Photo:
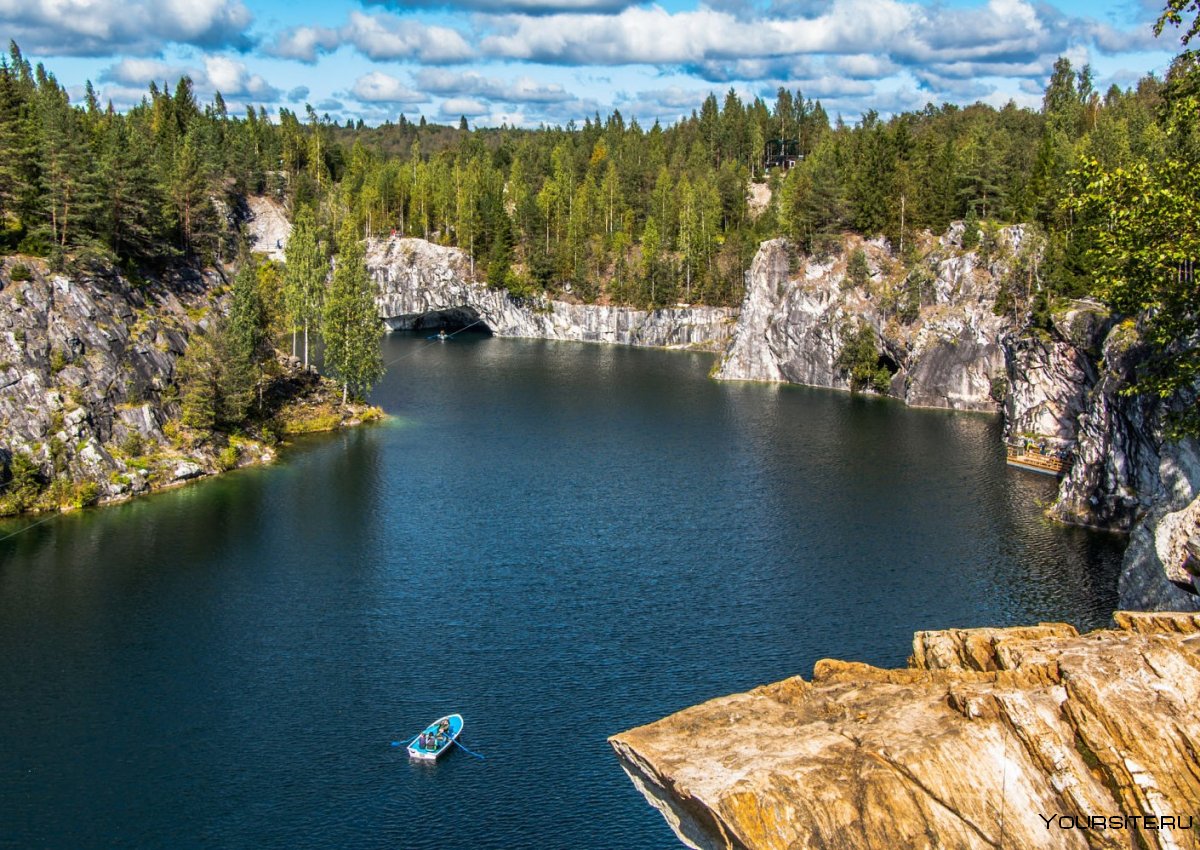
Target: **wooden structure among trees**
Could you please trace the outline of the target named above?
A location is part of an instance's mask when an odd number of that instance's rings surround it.
[[[773,168],[779,168],[785,171],[797,165],[803,158],[799,140],[795,139],[773,139],[766,142],[763,155],[763,172],[768,172]]]

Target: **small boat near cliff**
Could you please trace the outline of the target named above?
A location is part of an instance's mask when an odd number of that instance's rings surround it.
[[[407,752],[412,759],[435,761],[453,746],[464,726],[463,718],[458,714],[451,714],[433,722],[407,745]]]
[[[1006,463],[1010,466],[1061,478],[1069,468],[1068,456],[1061,450],[1050,450],[1042,445],[1032,444],[1028,440],[1018,443],[1011,443],[1006,446]]]

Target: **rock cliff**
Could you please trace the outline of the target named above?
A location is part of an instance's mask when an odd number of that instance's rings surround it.
[[[153,279],[133,280],[109,267],[53,273],[43,261],[26,257],[0,258],[0,514],[81,506],[120,499],[238,466],[269,461],[275,453],[266,441],[245,437],[193,435],[180,428],[176,365],[196,330],[208,328],[224,304],[225,281],[218,272],[180,269]],[[318,418],[328,420],[324,428],[343,424],[342,416],[318,406],[333,389],[317,376],[282,367],[265,390],[266,413],[285,411],[287,416],[272,424],[282,430],[317,425]],[[20,469],[27,479],[13,480]]]
[[[887,670],[856,663],[820,661],[810,682],[798,677],[706,703],[609,739],[626,773],[686,845],[694,848],[883,850],[932,848],[1200,848],[1200,714],[1200,615],[1117,613],[1115,629],[1081,635],[1065,625],[917,633],[908,669]]]
[[[497,336],[617,343],[628,345],[723,350],[737,317],[735,310],[707,307],[686,307],[647,311],[623,307],[577,304],[545,299],[514,299],[506,292],[474,281],[468,256],[461,249],[438,246],[424,240],[394,237],[368,240],[367,261],[369,271],[379,286],[379,312],[392,329],[411,329],[446,323],[465,325],[477,322]]]
[[[9,468],[15,451],[32,460],[45,480],[67,482],[76,492],[59,494],[63,503],[110,498],[150,489],[152,476],[186,479],[200,475],[204,467],[194,457],[162,455],[162,469],[142,460],[170,442],[162,430],[171,417],[179,414],[173,391],[174,364],[186,347],[188,337],[204,319],[211,291],[223,281],[210,274],[180,273],[165,281],[137,284],[113,271],[70,275],[51,273],[43,262],[25,258],[6,258],[0,266],[0,378],[0,467]]]
[[[884,240],[863,241],[849,235],[836,256],[825,258],[797,256],[783,239],[764,243],[752,264],[740,317],[730,345],[715,374],[721,380],[780,381],[849,390],[851,377],[838,361],[848,335],[858,323],[867,323],[875,336],[881,365],[891,373],[889,394],[913,406],[992,411],[997,410],[996,380],[1006,374],[1002,339],[1008,327],[993,309],[1003,264],[985,262],[977,252],[961,250],[961,227],[938,240],[926,238],[921,257],[907,276]],[[864,252],[869,269],[866,278],[855,282],[848,271],[850,254],[858,249]],[[1010,251],[1021,242],[1023,229],[1015,227],[1003,230],[999,241]]]
[[[841,356],[857,328],[868,327],[886,380],[873,388],[915,406],[1003,412],[1005,440],[1037,442],[1072,461],[1050,514],[1061,521],[1132,534],[1121,583],[1121,605],[1135,609],[1200,610],[1195,578],[1184,570],[1186,544],[1200,548],[1200,530],[1174,519],[1200,496],[1200,448],[1194,440],[1169,440],[1166,427],[1169,412],[1195,402],[1194,396],[1166,403],[1122,394],[1145,355],[1134,321],[1116,322],[1103,305],[1086,299],[1060,306],[1038,327],[997,309],[1006,289],[1030,285],[1020,276],[1020,262],[1037,258],[1038,246],[1020,225],[999,230],[987,252],[963,249],[961,224],[936,240],[925,236],[905,269],[884,241],[847,236],[835,254],[823,259],[796,254],[783,239],[764,243],[752,266],[738,324],[715,373],[718,379],[787,382],[849,390],[851,377]],[[852,280],[849,257],[861,250],[867,269]]]

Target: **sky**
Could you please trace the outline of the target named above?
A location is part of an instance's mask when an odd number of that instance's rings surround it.
[[[464,115],[472,126],[563,124],[619,109],[626,120],[671,123],[697,109],[706,96],[735,90],[746,102],[758,96],[772,103],[779,86],[821,102],[829,114],[853,122],[868,109],[885,115],[942,103],[1037,106],[1055,59],[1065,54],[1076,68],[1091,63],[1099,90],[1130,85],[1150,71],[1162,75],[1179,46],[1177,32],[1154,38],[1151,26],[1163,4],[1142,0],[718,0],[668,0],[640,3],[623,0],[0,0],[0,39],[16,41],[29,60],[43,63],[77,99],[88,80],[120,110],[138,102],[152,80],[173,87],[180,74],[191,76],[198,96],[207,101],[217,89],[231,106],[263,104],[272,115],[282,106],[304,114],[306,104],[336,120],[361,119],[371,126],[405,117],[454,124]]]

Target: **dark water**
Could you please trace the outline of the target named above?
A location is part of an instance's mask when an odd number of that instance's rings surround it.
[[[604,738],[705,699],[810,670],[821,656],[902,665],[915,629],[1067,620],[1085,628],[1103,624],[1114,606],[1120,540],[1044,524],[1037,503],[1052,498],[1051,480],[1005,469],[994,418],[923,411],[823,391],[710,382],[706,355],[462,337],[444,345],[395,336],[385,346],[395,365],[375,397],[398,421],[304,443],[273,469],[252,470],[123,506],[54,519],[0,544],[0,847],[670,848],[675,838],[625,779]],[[412,765],[390,744],[450,710],[466,716],[465,740],[485,761],[455,752],[434,767]]]

